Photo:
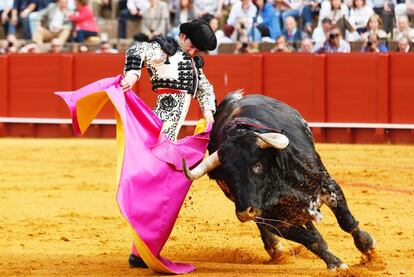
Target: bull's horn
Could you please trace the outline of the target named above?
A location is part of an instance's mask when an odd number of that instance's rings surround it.
[[[191,180],[195,180],[201,177],[215,168],[220,165],[220,161],[216,150],[215,152],[202,161],[198,166],[191,170],[187,167],[185,160],[183,158],[183,169],[187,178]]]
[[[255,132],[255,134],[258,138],[257,142],[258,146],[262,149],[267,149],[265,148],[273,147],[277,149],[283,149],[287,147],[289,143],[289,139],[284,135],[279,133],[270,133],[260,134]]]

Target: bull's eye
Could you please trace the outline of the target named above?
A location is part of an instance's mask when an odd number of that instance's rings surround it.
[[[254,164],[252,168],[253,172],[257,174],[258,174],[262,173],[263,169],[263,167],[261,163],[259,162],[258,162]]]

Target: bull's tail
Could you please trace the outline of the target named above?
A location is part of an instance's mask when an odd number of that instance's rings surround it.
[[[238,89],[228,94],[219,105],[217,108],[217,109],[216,113],[220,113],[219,112],[230,104],[239,100],[243,98],[243,89]]]

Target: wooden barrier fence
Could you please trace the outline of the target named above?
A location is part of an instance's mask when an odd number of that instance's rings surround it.
[[[412,75],[414,71],[414,54],[380,54],[362,53],[315,55],[283,53],[274,54],[264,53],[262,54],[236,55],[226,54],[211,56],[204,56],[206,66],[203,71],[214,86],[219,103],[228,92],[242,88],[246,94],[257,93],[271,96],[285,102],[298,110],[310,124],[318,142],[367,143],[414,143],[414,84]],[[73,135],[67,120],[69,114],[63,102],[52,92],[74,90],[98,79],[122,74],[124,59],[124,55],[86,54],[21,54],[0,56],[0,136],[59,137],[68,137]],[[91,137],[113,137],[115,132],[112,120],[113,116],[110,107],[105,107],[99,115],[100,121],[89,130],[87,135]],[[152,108],[156,99],[156,94],[152,91],[146,70],[135,88],[136,93]],[[202,115],[197,103],[193,103],[187,117],[189,125]],[[189,126],[184,128],[184,134],[190,133],[193,129]]]

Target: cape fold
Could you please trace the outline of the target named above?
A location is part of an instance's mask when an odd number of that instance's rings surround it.
[[[63,98],[71,112],[74,132],[78,135],[84,134],[88,127],[108,100],[113,105],[115,113],[117,133],[117,201],[120,211],[132,229],[134,244],[145,263],[156,272],[172,274],[179,274],[191,272],[195,269],[194,265],[169,261],[159,255],[171,232],[183,202],[192,182],[186,178],[182,171],[182,159],[185,158],[191,168],[203,159],[208,145],[211,128],[211,124],[207,125],[205,130],[195,135],[186,137],[176,142],[171,142],[165,134],[161,132],[162,122],[144,102],[135,94],[131,91],[123,93],[119,85],[120,76],[100,80],[75,91],[69,92],[57,92],[56,94]]]

